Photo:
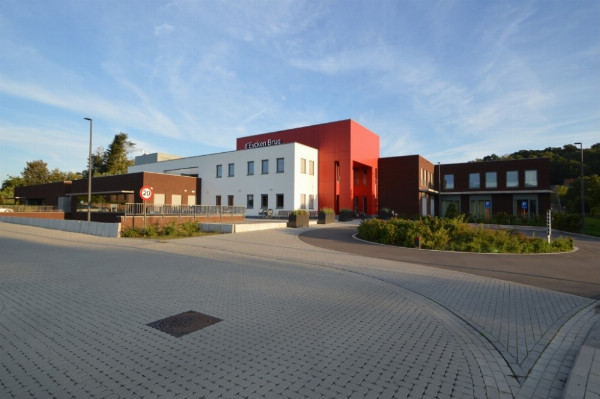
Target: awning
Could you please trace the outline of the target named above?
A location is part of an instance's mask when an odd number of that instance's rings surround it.
[[[134,194],[134,190],[113,190],[109,191],[92,191],[91,194],[94,195],[102,195],[123,194]],[[81,196],[88,195],[88,194],[87,190],[86,192],[76,193],[70,193],[64,195],[68,196]]]

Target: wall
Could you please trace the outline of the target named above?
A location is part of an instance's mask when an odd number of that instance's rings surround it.
[[[0,221],[5,222],[44,228],[85,234],[106,237],[120,237],[121,225],[118,223],[111,223],[85,222],[70,220],[63,220],[47,219],[36,217],[10,217],[0,216]]]

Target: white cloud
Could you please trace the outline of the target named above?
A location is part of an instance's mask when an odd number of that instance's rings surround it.
[[[158,37],[165,36],[171,33],[175,30],[174,26],[173,26],[169,24],[161,24],[163,25],[158,25],[154,27],[154,35]]]

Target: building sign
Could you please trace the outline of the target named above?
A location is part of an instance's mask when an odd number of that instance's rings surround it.
[[[264,147],[279,145],[281,144],[281,139],[269,139],[267,140],[258,141],[252,142],[248,142],[244,145],[244,149],[250,149]]]

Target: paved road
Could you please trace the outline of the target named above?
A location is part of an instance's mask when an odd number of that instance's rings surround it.
[[[335,224],[343,226],[329,229],[312,229],[299,236],[303,241],[316,246],[376,258],[408,262],[452,270],[510,281],[582,296],[594,299],[600,299],[600,238],[572,235],[577,248],[576,252],[561,254],[525,255],[481,254],[432,251],[378,245],[358,240],[352,237],[356,234],[356,225]]]
[[[149,398],[216,397],[271,398],[410,397],[433,398],[560,397],[580,347],[597,319],[591,299],[530,286],[406,262],[345,253],[312,246],[297,237],[304,229],[287,229],[193,238],[167,242],[95,237],[0,223],[0,398]],[[151,322],[192,309],[223,320],[200,331],[176,338],[148,326]]]

